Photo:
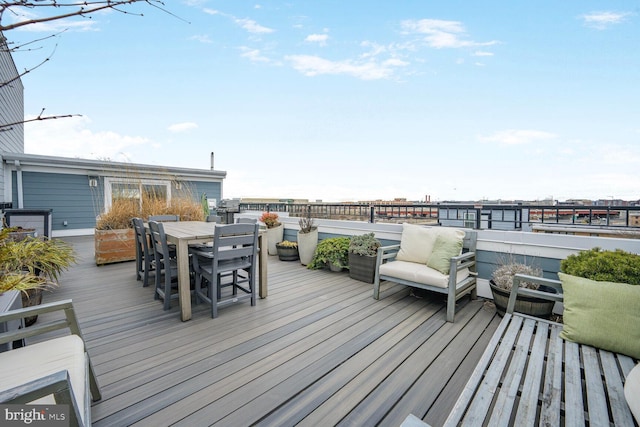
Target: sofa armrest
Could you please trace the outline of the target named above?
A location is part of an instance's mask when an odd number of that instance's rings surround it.
[[[515,307],[515,303],[518,295],[533,297],[559,302],[563,300],[562,286],[560,281],[541,277],[532,276],[521,274],[516,274],[513,279],[513,283],[506,311],[506,313],[513,313]],[[557,293],[553,293],[520,287],[520,283],[524,281],[531,282],[555,289]]]

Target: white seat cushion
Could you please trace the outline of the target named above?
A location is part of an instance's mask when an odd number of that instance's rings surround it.
[[[448,287],[449,276],[442,273],[423,264],[414,262],[400,261],[393,261],[382,264],[379,268],[379,274],[382,276],[387,276],[442,288]],[[469,276],[469,269],[463,269],[457,273],[457,283],[465,279]]]
[[[630,372],[625,381],[624,392],[627,403],[637,423],[640,423],[640,364],[637,364]]]
[[[75,334],[30,345],[6,352],[0,353],[0,390],[6,390],[66,369],[71,380],[71,384],[80,414],[84,419],[85,413],[85,398],[87,378],[86,357],[83,340]],[[48,400],[45,398],[31,403],[54,403],[52,398]]]

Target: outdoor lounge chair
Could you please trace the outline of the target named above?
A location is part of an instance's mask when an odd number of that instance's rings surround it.
[[[475,231],[443,227],[427,227],[404,223],[400,244],[378,248],[373,297],[379,300],[381,281],[385,280],[429,291],[447,295],[447,308],[446,319],[449,323],[454,321],[456,301],[465,295],[470,294],[472,299],[476,298],[475,252],[477,236]]]
[[[0,322],[7,322],[35,315],[40,315],[62,311],[65,315],[63,319],[40,322],[28,328],[23,328],[0,334],[0,343],[12,342],[44,334],[59,329],[69,328],[71,335],[61,336],[0,353],[0,403],[9,404],[69,404],[70,425],[91,426],[91,400],[96,401],[102,399],[95,374],[79,328],[71,300],[67,300],[23,309],[13,310],[0,314]]]

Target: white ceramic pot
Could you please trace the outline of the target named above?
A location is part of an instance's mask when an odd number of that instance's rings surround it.
[[[268,252],[269,255],[278,255],[276,244],[283,241],[284,231],[284,227],[282,223],[278,226],[273,228],[267,228],[266,231],[267,242]]]
[[[317,228],[308,233],[304,233],[298,232],[297,235],[298,249],[300,261],[302,265],[306,265],[310,263],[315,253],[316,248],[318,241],[318,232]]]

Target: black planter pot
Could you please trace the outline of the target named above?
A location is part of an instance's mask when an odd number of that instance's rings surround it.
[[[519,296],[516,300],[515,311],[521,313],[545,319],[550,319],[555,302],[539,298],[524,296]],[[493,296],[495,305],[499,315],[504,317],[510,295],[510,291],[505,290],[495,285],[491,279],[490,286]],[[541,286],[539,290],[551,293],[556,293],[555,289],[549,287]]]
[[[350,253],[349,254],[349,276],[353,279],[369,283],[373,283],[375,278],[376,256],[366,256]]]
[[[295,261],[299,259],[299,255],[297,247],[283,247],[276,245],[277,252],[278,256],[281,261]]]

